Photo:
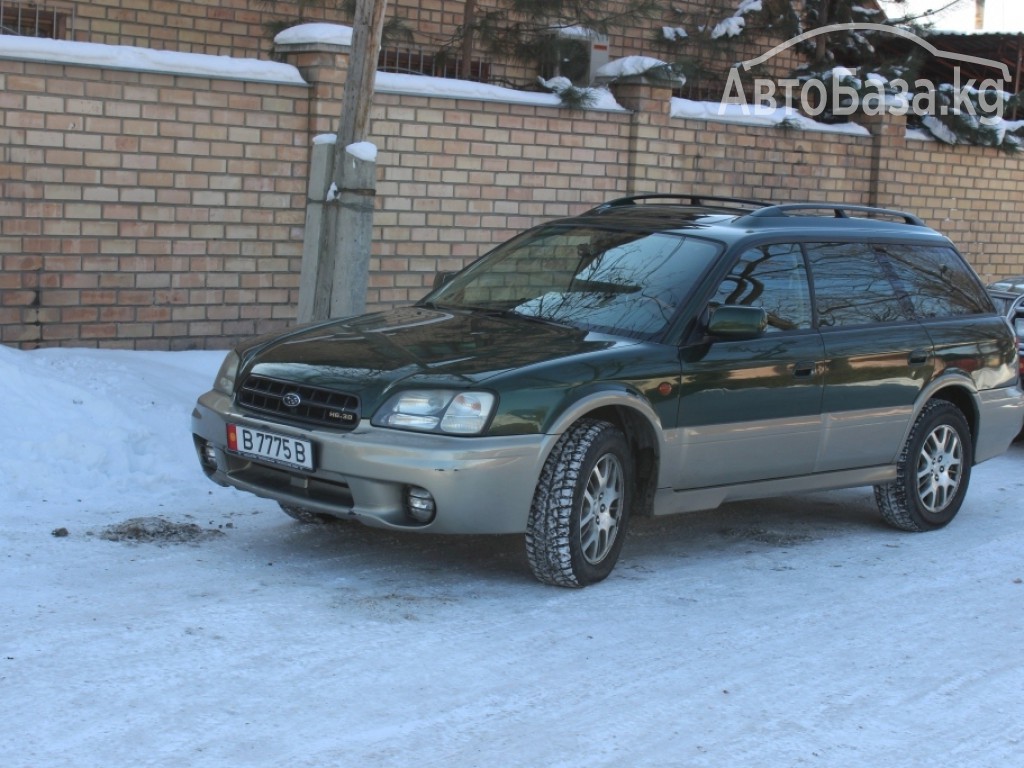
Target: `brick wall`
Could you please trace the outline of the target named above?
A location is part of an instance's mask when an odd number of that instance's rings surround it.
[[[951,148],[932,141],[904,139],[902,132],[887,138],[882,144],[882,170],[878,204],[909,209],[952,239],[958,248],[983,276],[992,280],[1002,277],[1024,274],[1024,158],[994,148],[972,147]]]
[[[378,208],[368,307],[373,309],[420,298],[438,270],[455,270],[500,242],[542,219],[579,212],[624,190],[627,168],[629,115],[621,113],[576,113],[550,107],[482,102],[454,103],[450,100],[384,93],[376,98],[371,127],[372,140],[379,144]]]
[[[0,59],[0,342],[23,345],[76,344],[149,348],[176,348],[207,344],[207,340],[251,334],[295,316],[308,152],[306,87],[186,77]]]
[[[0,59],[0,342],[27,347],[68,344],[163,349],[225,346],[238,338],[285,327],[296,315],[311,138],[336,123],[345,54],[336,50],[302,50],[289,53],[311,87],[152,74]],[[374,310],[421,297],[438,269],[456,269],[522,228],[549,217],[576,213],[618,194],[647,192],[717,194],[785,200],[822,200],[889,205],[914,211],[951,236],[988,279],[1024,271],[1019,243],[1024,233],[1024,160],[995,150],[906,140],[901,125],[874,126],[876,137],[735,125],[668,117],[668,93],[623,86],[618,99],[637,112],[573,112],[558,107],[381,93],[375,99],[370,139],[378,145],[378,191],[368,305]]]
[[[315,3],[284,2],[262,3],[249,0],[137,0],[53,0],[49,4],[74,16],[73,38],[79,41],[241,57],[268,57],[272,52],[273,24],[301,20],[351,24],[350,14]],[[613,58],[639,53],[669,57],[673,47],[659,42],[659,30],[664,26],[685,26],[693,33],[693,38],[674,49],[681,55],[711,57],[717,66],[728,68],[731,63],[764,52],[769,46],[745,37],[715,41],[714,46],[700,45],[695,26],[716,23],[735,12],[739,0],[678,0],[666,4],[662,13],[646,18],[625,17],[609,29],[609,46]],[[400,42],[431,53],[452,40],[463,20],[465,0],[389,0],[387,17],[401,20],[413,39]],[[495,59],[486,52],[483,41],[477,40],[474,57],[492,62],[492,76],[499,81],[515,81],[519,86],[533,84],[537,75],[536,66]],[[621,13],[622,0],[605,2],[609,16]],[[497,0],[477,0],[481,13],[498,5]]]

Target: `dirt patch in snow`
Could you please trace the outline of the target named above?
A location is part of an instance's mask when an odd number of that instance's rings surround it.
[[[106,540],[136,543],[155,543],[159,544],[182,543],[195,543],[225,535],[222,531],[215,529],[205,529],[194,523],[177,523],[158,516],[133,518],[105,528],[99,533],[99,537]]]
[[[741,538],[772,546],[785,547],[811,542],[815,540],[813,536],[797,533],[774,531],[758,528],[748,528],[744,529],[726,529],[721,532],[723,536],[730,538]]]

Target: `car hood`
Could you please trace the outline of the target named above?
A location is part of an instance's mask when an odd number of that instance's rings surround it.
[[[374,410],[395,386],[448,386],[459,388],[481,385],[507,372],[634,342],[597,335],[578,329],[544,323],[512,315],[494,316],[482,313],[409,307],[392,311],[308,326],[258,342],[243,351],[243,376],[253,374],[359,395],[364,413]]]

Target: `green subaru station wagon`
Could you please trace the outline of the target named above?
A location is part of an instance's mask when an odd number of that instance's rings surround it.
[[[621,553],[630,517],[710,509],[732,500],[872,485],[882,519],[901,530],[926,531],[949,524],[964,502],[973,465],[1003,453],[1021,429],[1024,409],[1014,333],[952,243],[911,214],[875,208],[809,203],[775,205],[726,198],[646,195],[614,200],[579,216],[553,221],[524,232],[454,275],[439,275],[433,292],[411,307],[309,325],[244,343],[226,357],[211,391],[200,397],[191,420],[201,469],[214,481],[278,501],[285,512],[300,519],[349,518],[374,526],[410,532],[524,534],[526,557],[537,579],[554,585],[583,586],[608,577]]]

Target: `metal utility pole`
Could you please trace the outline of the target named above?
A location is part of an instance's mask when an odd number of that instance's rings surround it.
[[[376,181],[376,162],[364,154],[347,152],[347,148],[366,139],[386,4],[386,0],[357,0],[348,72],[343,94],[339,127],[334,147],[331,192],[323,205],[318,252],[314,265],[303,265],[315,279],[308,280],[303,276],[303,286],[308,288],[306,297],[300,296],[299,321],[314,321],[360,313],[365,310]]]

